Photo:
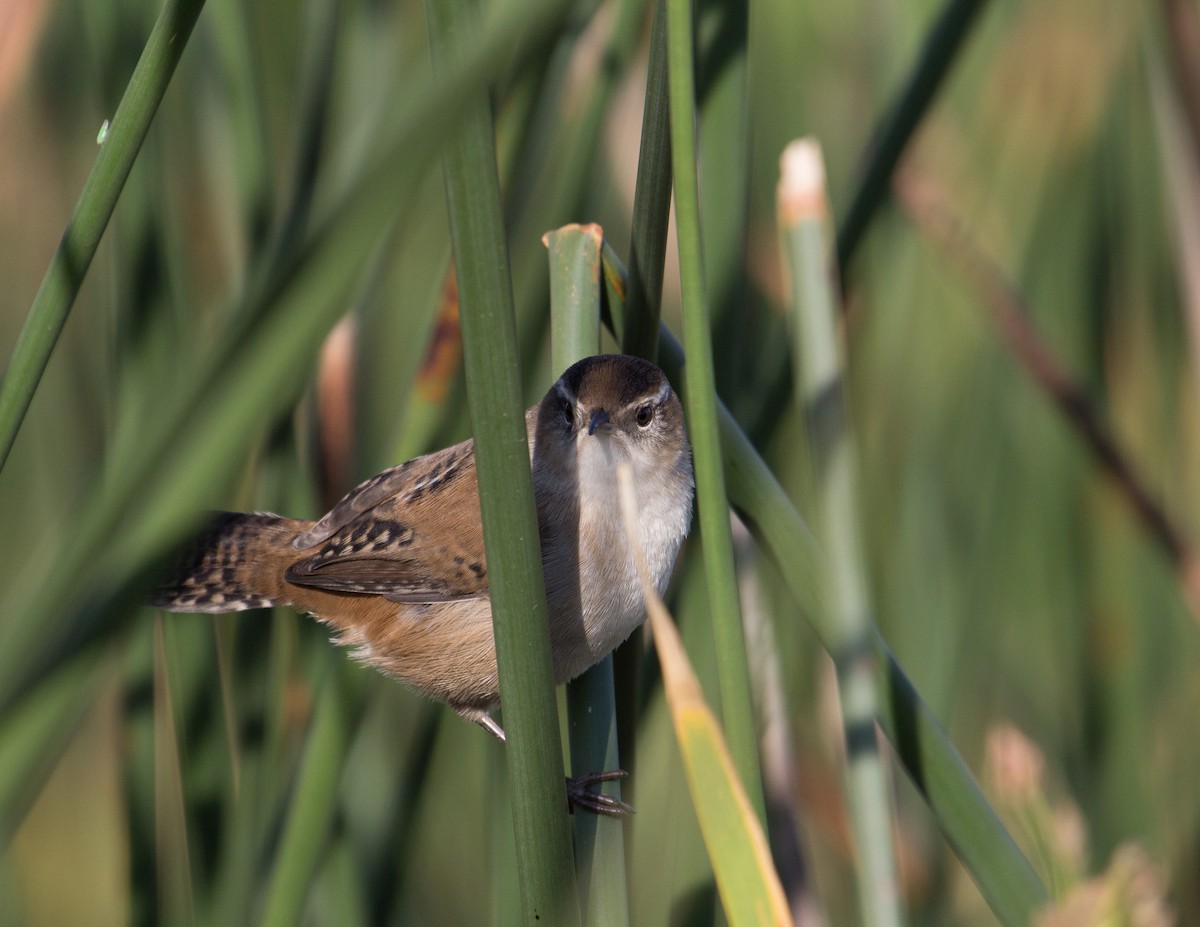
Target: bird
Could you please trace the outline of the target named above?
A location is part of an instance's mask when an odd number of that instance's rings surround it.
[[[390,467],[355,487],[319,520],[309,521],[260,512],[217,512],[182,548],[149,604],[173,612],[220,613],[284,605],[308,614],[332,629],[334,642],[352,649],[352,656],[447,706],[504,742],[506,734],[491,714],[501,702],[473,439]],[[636,485],[639,541],[651,582],[663,594],[692,519],[694,476],[682,405],[665,374],[651,362],[628,355],[597,355],[575,362],[525,414],[555,681],[565,683],[600,661],[635,630],[646,617],[640,575],[622,522],[617,476],[619,462],[628,463]],[[587,789],[618,772],[568,779],[568,802],[600,813],[625,814],[627,805]]]

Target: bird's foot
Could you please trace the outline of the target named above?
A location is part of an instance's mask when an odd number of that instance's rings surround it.
[[[568,807],[572,812],[577,808],[597,814],[620,818],[635,813],[633,807],[612,795],[591,791],[591,787],[605,782],[625,778],[628,774],[623,770],[617,769],[574,777],[567,777],[566,784]]]

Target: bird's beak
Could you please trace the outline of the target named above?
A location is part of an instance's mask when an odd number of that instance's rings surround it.
[[[610,423],[610,418],[607,412],[601,408],[592,413],[589,420],[588,433],[590,435],[594,434],[597,429]]]

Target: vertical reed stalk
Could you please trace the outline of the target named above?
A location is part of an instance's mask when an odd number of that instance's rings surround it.
[[[562,748],[559,736],[540,550],[521,393],[520,364],[511,281],[495,157],[495,142],[490,103],[484,91],[472,97],[457,136],[446,154],[446,185],[459,294],[468,399],[471,411],[494,628],[507,736],[506,746],[523,916],[525,923],[579,924],[579,913],[569,833],[564,811]],[[427,0],[426,9],[436,68],[447,68],[460,37],[476,26],[469,0]]]
[[[582,357],[599,353],[600,266],[603,234],[598,225],[568,225],[546,235],[550,264],[552,368],[557,375]],[[622,821],[608,816],[583,813],[574,815],[576,867],[584,924],[593,927],[628,925],[629,915]],[[567,686],[568,725],[572,774],[576,776],[620,768],[612,654],[608,656]],[[619,780],[602,783],[602,792],[621,799]]]
[[[712,348],[701,243],[694,93],[693,28],[691,0],[667,0],[667,34],[671,139],[681,283],[684,309],[684,339],[690,363],[685,367],[687,424],[694,454],[699,523],[718,657],[718,669],[724,726],[736,768],[760,821],[766,818],[757,750],[757,735],[736,578],[718,424]]]
[[[159,16],[113,118],[99,137],[100,150],[71,218],[48,267],[0,383],[0,471],[4,467],[15,438],[61,332],[141,146],[205,0],[168,0]]]
[[[830,615],[834,632],[832,655],[837,671],[846,746],[848,806],[860,864],[858,896],[865,923],[879,927],[901,925],[896,866],[892,851],[890,787],[876,732],[875,719],[880,713],[876,657],[869,645],[873,625],[860,549],[858,502],[855,487],[856,452],[848,414],[848,392],[837,335],[841,301],[832,284],[837,278],[827,233],[828,209],[824,187],[824,167],[819,147],[812,141],[793,142],[784,153],[779,191],[779,220],[792,286],[793,357],[799,372],[796,378],[798,407],[804,411],[809,431],[817,536],[828,554]]]

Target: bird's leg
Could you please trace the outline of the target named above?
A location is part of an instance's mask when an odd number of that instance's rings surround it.
[[[623,770],[619,769],[593,773],[577,777],[566,777],[566,787],[568,810],[573,812],[576,807],[593,813],[616,817],[623,817],[633,813],[633,808],[615,796],[591,791],[591,787],[609,781],[626,777],[627,773]],[[478,714],[474,712],[464,716],[476,723],[502,743],[506,744],[506,736],[502,727],[487,713]]]
[[[499,740],[501,744],[506,744],[506,736],[502,727],[488,714],[484,713],[481,717],[477,717],[473,719],[478,724],[486,731],[491,734]]]

